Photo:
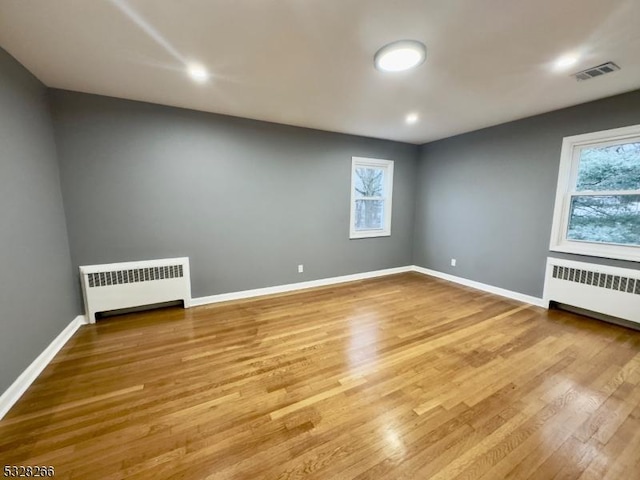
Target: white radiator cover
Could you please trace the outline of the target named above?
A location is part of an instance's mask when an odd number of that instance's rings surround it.
[[[148,305],[171,301],[183,300],[185,308],[189,308],[191,300],[189,257],[84,266],[79,267],[87,318],[90,323],[96,323],[96,313],[107,311]]]
[[[554,258],[549,257],[547,261],[544,294],[545,303],[554,301],[638,323],[640,323],[640,270],[636,270]]]

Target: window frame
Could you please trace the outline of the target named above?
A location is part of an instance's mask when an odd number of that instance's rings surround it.
[[[550,251],[614,259],[634,261],[640,261],[640,246],[573,240],[567,238],[570,215],[571,200],[573,196],[601,196],[640,194],[640,190],[599,191],[591,190],[579,192],[575,190],[577,180],[581,149],[588,147],[599,147],[636,141],[640,143],[640,125],[632,126],[566,137],[563,139],[550,243]]]
[[[349,239],[355,239],[391,236],[392,203],[393,191],[393,182],[394,160],[377,159],[353,156],[352,160],[351,173],[350,216]],[[356,197],[355,190],[356,168],[364,168],[371,167],[385,170],[384,179],[384,196],[380,197]],[[363,230],[356,230],[355,225],[355,210],[356,200],[382,200],[384,213],[383,224],[383,228],[379,229]]]

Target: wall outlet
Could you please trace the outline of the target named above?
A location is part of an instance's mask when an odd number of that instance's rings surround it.
[[[454,258],[452,258],[451,261],[451,266],[455,267],[457,262],[458,261]]]
[[[301,264],[299,265],[298,266],[298,273],[303,273],[304,271],[304,266],[305,265]]]

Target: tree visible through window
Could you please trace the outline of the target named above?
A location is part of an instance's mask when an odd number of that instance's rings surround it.
[[[640,245],[640,195],[636,192],[640,191],[640,142],[629,143],[602,147],[584,148],[580,151],[580,155],[576,187],[576,194],[572,196],[568,234],[569,239],[629,245]]]
[[[393,167],[393,162],[389,161],[354,157],[352,163],[352,175],[351,238],[357,238],[390,235],[391,208],[391,198]]]
[[[383,182],[384,170],[371,168],[355,168],[356,180],[355,184],[356,200],[356,213],[355,226],[356,230],[382,229],[383,225],[383,212],[384,208],[383,193]]]
[[[551,250],[640,261],[640,126],[619,129],[564,138],[551,244]]]

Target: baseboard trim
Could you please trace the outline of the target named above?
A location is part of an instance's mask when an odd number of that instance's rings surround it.
[[[411,271],[442,279],[490,293],[544,308],[548,306],[542,298],[534,297],[505,289],[432,270],[414,265],[380,270],[303,282],[214,295],[203,297],[192,298],[191,303],[192,307],[277,294],[349,282],[402,273]]]
[[[540,307],[547,308],[548,304],[541,298],[536,297],[509,290],[456,276],[414,265],[412,268],[413,271],[426,275],[435,277],[472,288],[501,296]]]
[[[220,294],[204,297],[192,298],[191,303],[192,307],[229,301],[292,292],[300,290],[325,286],[361,280],[378,277],[402,273],[412,271],[413,266],[405,266],[355,274],[326,278],[315,280],[249,290]]]
[[[72,321],[65,328],[45,349],[23,372],[13,383],[0,397],[0,420],[3,418],[48,365],[54,357],[81,326],[85,324],[86,320],[84,315],[79,315]]]

